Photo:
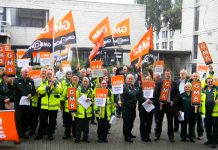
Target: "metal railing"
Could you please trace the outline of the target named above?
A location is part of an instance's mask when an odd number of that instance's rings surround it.
[[[0,21],[0,36],[6,36],[10,37],[11,34],[8,27],[9,27],[8,23],[5,21]]]

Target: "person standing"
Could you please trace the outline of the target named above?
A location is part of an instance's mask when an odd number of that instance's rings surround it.
[[[108,142],[107,135],[108,131],[109,123],[110,120],[112,115],[115,115],[116,107],[114,101],[114,96],[111,90],[109,89],[108,90],[108,95],[106,99],[106,103],[104,107],[95,106],[95,113],[98,123],[97,133],[98,135],[98,141],[99,143],[104,142]],[[102,80],[101,84],[101,88],[106,89],[108,88],[107,86],[107,82],[106,80]]]
[[[16,125],[19,137],[26,139],[30,138],[29,137],[26,133],[28,125],[29,125],[31,120],[31,116],[32,118],[30,110],[31,100],[32,94],[33,96],[36,92],[34,84],[34,81],[30,78],[29,77],[29,69],[27,68],[22,68],[21,71],[21,76],[17,78],[15,78],[13,83],[14,93],[14,99],[15,113],[15,117]],[[26,100],[28,100],[30,101],[30,105],[20,105],[20,101],[22,97],[23,98],[25,99],[26,96]]]
[[[186,141],[187,136],[189,136],[190,141],[194,143],[195,142],[193,138],[194,136],[194,134],[193,134],[196,117],[195,112],[195,107],[191,105],[192,97],[192,87],[191,83],[187,82],[184,86],[184,91],[186,92],[181,93],[180,97],[179,98],[177,107],[180,114],[183,112],[184,112],[184,119],[185,120],[181,121],[181,134],[180,132],[181,139],[182,141]],[[187,135],[187,132],[187,125],[189,125],[189,131]]]
[[[48,135],[48,139],[51,140],[55,139],[54,138],[53,133],[54,135],[55,130],[57,115],[58,111],[60,107],[60,98],[61,98],[60,94],[62,93],[62,89],[61,85],[54,77],[54,72],[52,71],[47,71],[47,81],[45,82],[41,82],[40,86],[37,90],[38,92],[41,96],[41,105],[40,118],[40,122],[38,130],[38,134],[36,135],[35,140],[37,140],[42,139],[46,129],[47,128]],[[48,121],[49,119],[49,123]],[[48,122],[48,126],[47,124]]]
[[[89,122],[92,117],[92,104],[86,109],[77,101],[77,111],[75,115],[77,123],[76,124],[76,136],[75,143],[79,143],[80,141],[82,131],[83,133],[83,141],[87,142],[87,143],[91,142],[88,140],[89,132]],[[87,77],[83,77],[82,82],[82,83],[78,88],[76,92],[76,94],[77,100],[83,95],[87,97],[86,102],[87,102],[91,101],[92,103],[93,98],[93,92],[91,88],[89,86],[89,79]]]
[[[162,129],[162,125],[164,114],[166,113],[168,125],[168,136],[171,143],[174,143],[175,141],[174,139],[173,122],[174,108],[175,110],[174,106],[178,98],[179,94],[178,86],[177,86],[176,82],[172,81],[171,77],[171,73],[169,69],[165,69],[164,72],[164,80],[158,83],[155,89],[154,96],[155,101],[157,109],[157,115],[158,121],[157,128],[155,134],[156,138],[155,141],[159,140],[161,135]],[[160,98],[162,91],[163,84],[165,80],[167,80],[171,82],[170,87],[170,89],[168,89],[168,93],[167,102],[168,103],[164,104],[160,101]]]
[[[128,74],[125,81],[126,81],[125,86],[124,84],[123,94],[121,94],[122,108],[123,127],[123,133],[125,141],[128,142],[132,143],[133,142],[132,138],[136,138],[136,136],[135,136],[131,133],[134,125],[134,121],[136,116],[136,112],[137,96],[137,91],[135,87],[134,86],[134,77],[132,74]]]
[[[201,96],[201,109],[205,124],[207,140],[209,140],[203,144],[207,145],[211,145],[212,148],[216,148],[216,146],[218,143],[218,91],[217,87],[213,85],[213,80],[212,78],[208,78],[204,81],[206,81],[206,86],[202,89]]]

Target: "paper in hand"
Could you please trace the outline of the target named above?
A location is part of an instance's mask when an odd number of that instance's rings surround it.
[[[86,109],[93,103],[90,101],[86,102],[87,97],[84,95],[82,95],[78,100],[78,102]]]
[[[150,112],[156,107],[152,104],[148,104],[148,102],[146,100],[142,105],[145,109],[147,112]]]
[[[19,105],[26,105],[30,106],[30,101],[27,96],[22,96],[20,100]]]

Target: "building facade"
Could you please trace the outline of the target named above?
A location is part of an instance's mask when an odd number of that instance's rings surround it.
[[[0,3],[0,19],[2,31],[4,31],[0,35],[2,40],[1,43],[8,43],[12,44],[12,49],[27,48],[33,42],[36,37],[41,31],[51,17],[54,16],[56,21],[63,17],[69,10],[72,10],[75,27],[76,31],[77,41],[77,44],[74,45],[79,49],[79,53],[83,53],[83,49],[87,49],[91,50],[93,46],[88,37],[93,28],[102,20],[108,15],[112,32],[117,23],[129,17],[130,18],[131,34],[131,45],[128,45],[117,48],[122,49],[130,50],[137,42],[145,32],[145,9],[144,5],[130,4],[119,4],[103,3],[89,2],[69,0],[27,0],[21,0],[17,1],[9,0],[2,0]],[[124,64],[129,64],[129,56],[125,53],[117,53],[118,57],[121,59]]]

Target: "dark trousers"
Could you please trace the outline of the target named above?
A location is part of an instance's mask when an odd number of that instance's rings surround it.
[[[73,122],[71,113],[63,111],[63,118],[65,125],[65,130],[64,134],[68,136],[72,135],[71,134],[71,132],[74,137],[75,135],[76,121],[76,117],[74,121]]]
[[[33,112],[32,115],[32,120],[30,128],[31,133],[32,131],[34,134],[36,130],[38,125],[40,113],[40,107],[32,107],[31,110]]]
[[[204,132],[203,123],[202,122],[202,118],[200,113],[197,113],[196,116],[197,130],[198,136],[202,136]]]
[[[168,137],[170,138],[174,138],[173,125],[173,120],[174,112],[173,112],[174,110],[172,109],[175,109],[168,104],[164,104],[162,108],[162,110],[158,110],[157,113],[158,122],[156,131],[155,135],[156,133],[156,137],[160,137],[162,130],[162,124],[164,115],[166,112],[168,127]]]
[[[131,132],[133,128],[134,124],[133,125],[136,115],[136,105],[134,104],[131,106],[123,106],[122,109],[123,126],[123,134],[125,139],[130,138],[132,134]]]
[[[140,124],[140,134],[142,139],[145,138],[149,138],[150,136],[152,123],[153,115],[153,111],[152,111],[148,113],[148,112],[144,110],[140,110],[139,112]]]
[[[196,118],[191,118],[189,119],[185,119],[185,120],[181,122],[181,135],[180,133],[181,138],[186,138],[187,136],[188,134],[190,139],[194,137],[193,130],[194,132],[194,127],[195,123],[194,125],[195,119]],[[187,135],[187,126],[189,126],[189,132]]]
[[[179,123],[180,123],[178,119],[178,115],[176,111],[174,114],[174,130],[177,130],[175,131],[179,130]]]
[[[77,122],[76,120],[77,124],[76,122],[76,138],[79,139],[81,138],[81,134],[83,131],[83,140],[87,140],[88,139],[89,131],[89,124],[90,118],[76,118]]]
[[[108,130],[109,124],[108,119],[107,121],[107,117],[103,118],[97,118],[98,124],[97,130],[98,138],[103,140],[104,139],[108,138],[107,137]]]
[[[30,123],[31,117],[32,117],[31,115],[30,106],[19,106],[15,108],[15,118],[17,131],[19,136],[22,136],[27,130],[27,128]]]
[[[48,137],[51,137],[54,133],[56,125],[57,113],[59,111],[55,110],[47,110],[41,109],[40,114],[40,122],[38,130],[38,134],[42,136],[43,136],[43,135],[45,132],[47,126]]]

